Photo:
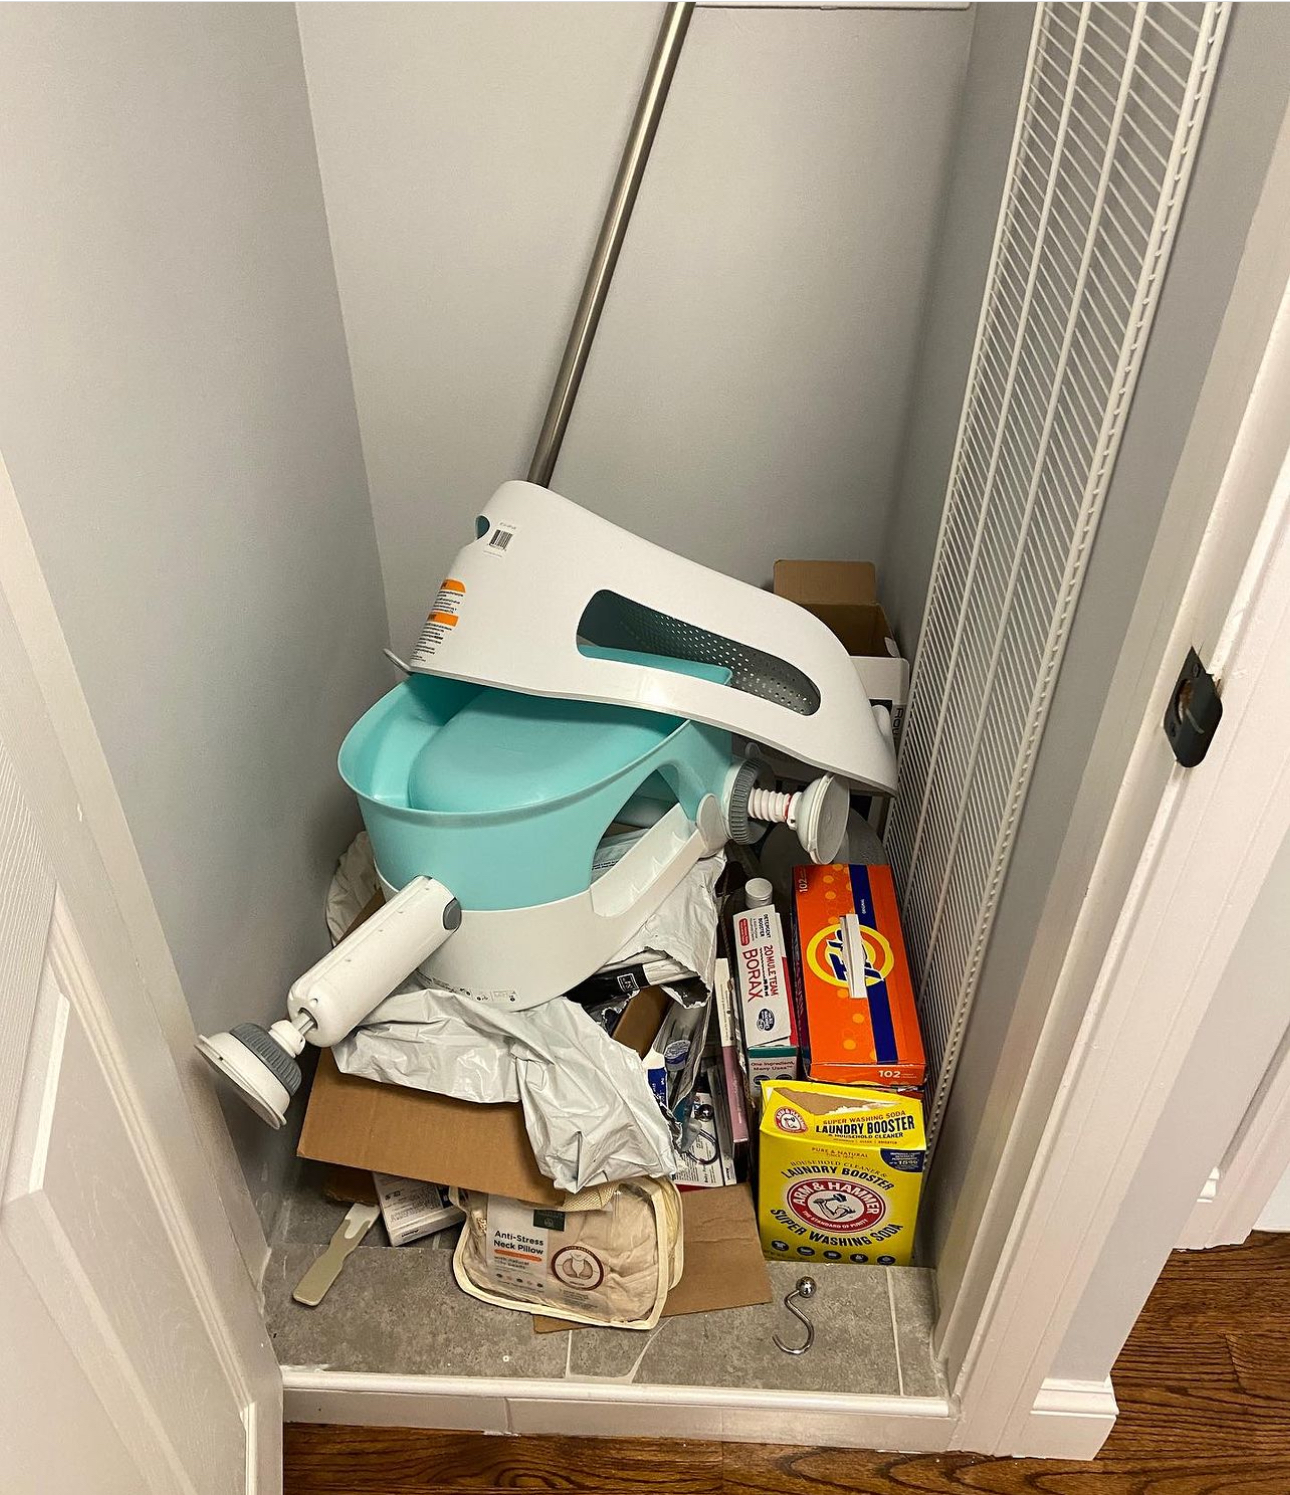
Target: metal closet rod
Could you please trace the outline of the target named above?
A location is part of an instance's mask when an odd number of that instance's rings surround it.
[[[694,7],[693,0],[667,5],[588,271],[528,473],[528,481],[547,487],[553,473],[628,226]]]

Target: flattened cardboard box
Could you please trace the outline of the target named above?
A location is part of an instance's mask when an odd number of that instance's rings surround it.
[[[397,1085],[380,1083],[340,1072],[329,1049],[320,1055],[298,1148],[300,1156],[334,1164],[498,1194],[540,1204],[557,1204],[565,1197],[538,1170],[525,1128],[520,1104],[482,1105]],[[647,988],[635,995],[620,1021],[614,1037],[643,1055],[654,1037],[669,999],[658,988]]]
[[[684,1269],[679,1283],[670,1290],[661,1316],[668,1317],[769,1303],[773,1294],[760,1241],[750,1186],[736,1186],[690,1191],[683,1194]],[[535,1332],[555,1332],[583,1326],[535,1315]]]

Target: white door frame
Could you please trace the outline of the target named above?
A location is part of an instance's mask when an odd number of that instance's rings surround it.
[[[1267,504],[1279,458],[1274,435],[1260,440],[1249,420],[1256,382],[1266,376],[1272,333],[1290,273],[1290,121],[1288,114],[1276,142],[1227,306],[1118,659],[1108,661],[1108,685],[1101,716],[1054,872],[1017,991],[1010,994],[1011,1014],[974,1139],[952,1197],[934,1200],[941,1313],[936,1334],[951,1386],[961,1392],[1005,1272],[1041,1138],[1068,1079],[1068,1067],[1106,955],[1106,940],[1125,904],[1173,764],[1159,727],[1168,694],[1189,643],[1211,660]],[[1102,1407],[1108,1427],[1115,1407],[1103,1374],[1075,1388],[1055,1369],[1051,1396],[1067,1408],[1076,1394],[1084,1408]],[[1251,480],[1241,472],[1260,451],[1263,465]]]
[[[1290,424],[1290,292],[1280,250],[1276,316],[1188,587],[1188,596],[1207,595],[1232,561],[1226,515],[1234,504],[1263,515],[1220,636],[1205,662],[1221,682],[1225,718],[1203,765],[1170,771],[1127,894],[1112,920],[1097,905],[1098,885],[1125,864],[1124,829],[1142,818],[1142,791],[1159,771],[1164,741],[1159,722],[1185,649],[1186,624],[1165,652],[1092,881],[1055,1003],[1078,1003],[1082,1019],[980,1315],[956,1383],[963,1416],[953,1446],[1015,1454],[1091,1456],[1114,1420],[1109,1370],[1208,1176],[1240,1123],[1290,1022],[1290,990],[1283,979],[1234,994],[1225,988],[1224,971],[1290,828]],[[1075,980],[1090,948],[1102,953],[1091,989]]]

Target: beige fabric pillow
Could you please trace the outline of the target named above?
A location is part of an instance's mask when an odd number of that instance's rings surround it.
[[[646,1329],[657,1324],[670,1287],[680,1280],[683,1264],[680,1196],[670,1180],[639,1179],[585,1190],[556,1209],[472,1191],[451,1191],[466,1215],[454,1257],[454,1273],[463,1290],[488,1303],[582,1323]]]

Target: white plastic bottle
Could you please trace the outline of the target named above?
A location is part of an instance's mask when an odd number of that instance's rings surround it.
[[[744,888],[746,908],[751,909],[771,906],[773,902],[773,887],[769,879],[762,877],[756,877],[748,880]]]

